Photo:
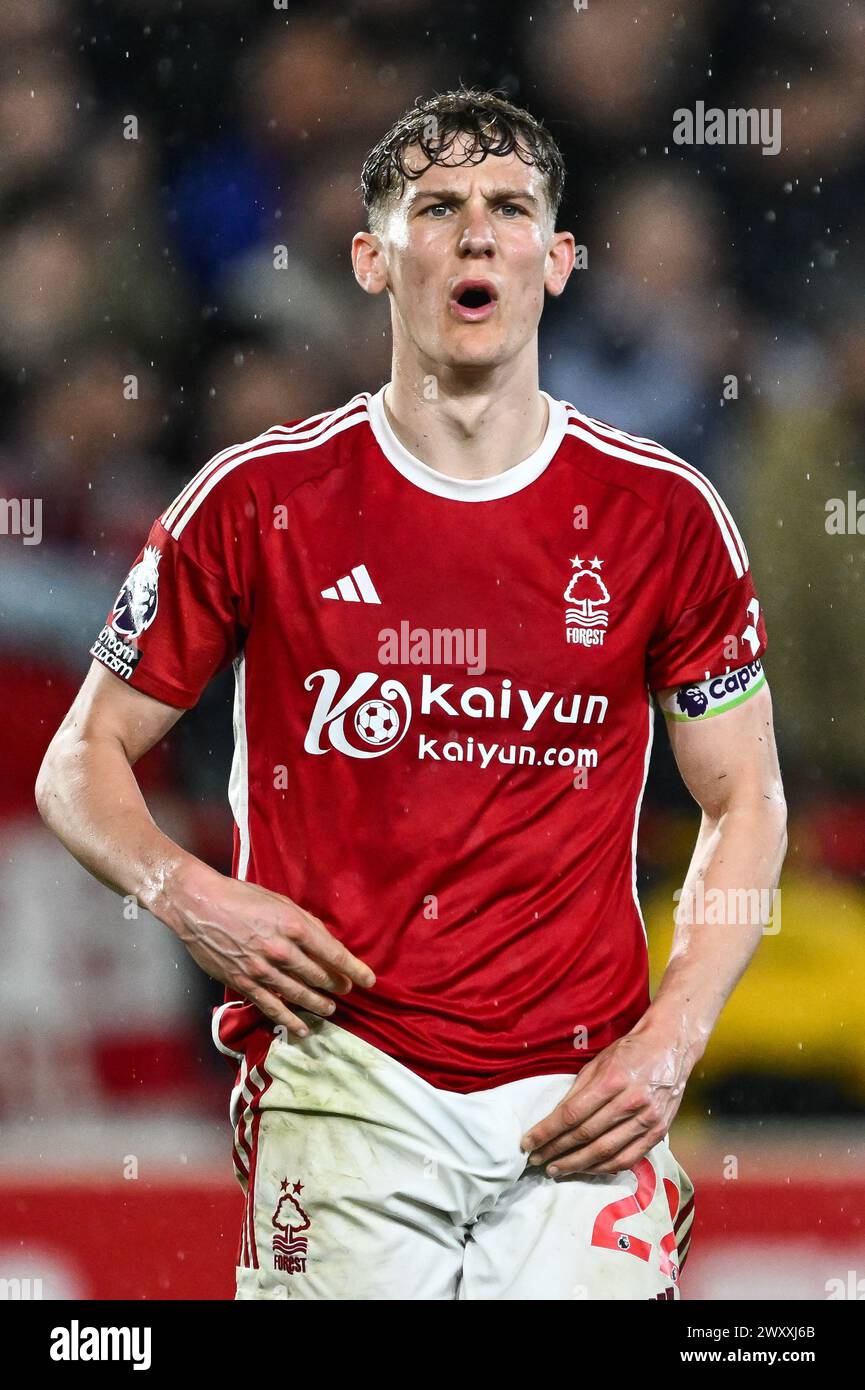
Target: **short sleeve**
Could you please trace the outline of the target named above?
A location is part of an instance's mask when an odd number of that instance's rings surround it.
[[[194,479],[160,518],[155,521],[91,649],[91,655],[134,688],[164,702],[185,709],[195,705],[208,682],[240,652],[251,620],[257,543],[254,502],[235,481],[207,490]]]
[[[750,570],[746,549],[729,511],[708,479],[693,469],[693,482],[680,479],[669,500],[666,530],[669,567],[665,605],[648,647],[647,678],[650,689],[659,690],[720,675],[759,659],[767,648],[766,628]]]

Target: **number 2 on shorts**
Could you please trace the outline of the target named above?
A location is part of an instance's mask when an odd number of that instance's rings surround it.
[[[657,1185],[656,1173],[649,1159],[645,1157],[630,1171],[636,1176],[637,1186],[635,1193],[611,1202],[602,1208],[595,1220],[591,1242],[592,1246],[618,1250],[648,1261],[652,1251],[652,1243],[617,1230],[616,1223],[626,1218],[646,1211],[654,1197]],[[678,1275],[678,1268],[672,1256],[677,1253],[676,1237],[672,1228],[659,1244],[661,1273],[675,1281]],[[679,1193],[674,1182],[665,1179],[663,1184],[672,1226],[679,1203]]]

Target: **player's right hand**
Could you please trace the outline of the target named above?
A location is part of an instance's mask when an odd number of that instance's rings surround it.
[[[345,995],[355,984],[368,989],[376,982],[372,970],[338,941],[318,919],[288,898],[257,885],[230,878],[196,861],[174,875],[157,912],[206,973],[251,1000],[266,1016],[298,1036],[306,1036],[310,1029],[286,1005],[291,1004],[325,1017],[337,1007],[324,991]]]

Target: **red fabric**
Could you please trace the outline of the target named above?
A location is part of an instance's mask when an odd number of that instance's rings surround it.
[[[544,470],[513,495],[468,501],[423,490],[386,457],[369,425],[365,395],[328,421],[275,429],[216,458],[156,523],[93,651],[138,690],[183,707],[194,704],[211,675],[241,653],[248,792],[238,800],[234,871],[303,905],[377,972],[377,985],[340,999],[334,1019],[442,1088],[467,1092],[532,1075],[575,1071],[638,1021],[649,1003],[645,939],[633,891],[633,833],[643,782],[650,724],[648,690],[733,669],[726,642],[746,631],[754,588],[722,506],[706,480],[668,455],[576,419]],[[385,662],[384,632],[411,629],[484,631],[487,669],[472,675],[464,663],[420,664],[407,647]],[[322,596],[362,564],[381,602]],[[766,650],[761,618],[748,660]],[[371,739],[357,717],[370,700]],[[585,786],[574,786],[578,756],[586,763]],[[588,524],[575,530],[577,506]]]

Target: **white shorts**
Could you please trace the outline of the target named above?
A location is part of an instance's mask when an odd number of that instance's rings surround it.
[[[233,1100],[235,1168],[246,1198],[237,1266],[237,1299],[400,1300],[515,1299],[676,1299],[693,1218],[693,1186],[664,1139],[634,1169],[611,1175],[551,1177],[528,1165],[519,1138],[560,1101],[574,1080],[567,1074],[532,1077],[470,1094],[439,1090],[369,1043],[317,1016],[299,1010],[312,1030],[306,1039],[275,1037],[263,1060],[249,1070],[244,1060]]]

